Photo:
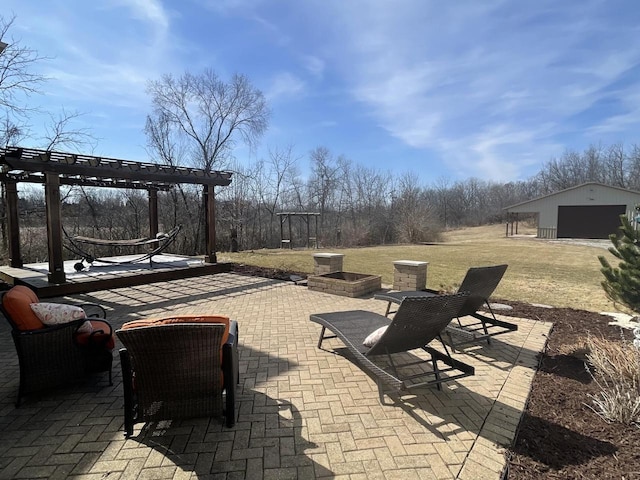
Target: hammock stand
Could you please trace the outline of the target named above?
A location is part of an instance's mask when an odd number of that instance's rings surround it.
[[[142,238],[126,240],[110,240],[79,236],[69,236],[63,228],[63,231],[69,243],[64,245],[66,249],[81,257],[80,261],[74,264],[74,268],[78,273],[86,268],[84,263],[92,264],[96,260],[103,263],[118,264],[123,264],[138,263],[149,259],[150,267],[154,267],[152,257],[161,253],[174,241],[181,229],[181,225],[178,225],[170,231],[166,233],[158,233],[155,238]],[[155,248],[139,257],[128,261],[116,261],[96,258],[85,250],[86,245],[103,246],[120,246],[133,247],[142,246],[156,244]]]

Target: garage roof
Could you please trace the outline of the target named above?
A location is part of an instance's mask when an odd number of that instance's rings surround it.
[[[520,212],[536,212],[538,207],[538,203],[549,200],[551,197],[563,195],[570,191],[580,189],[591,186],[595,186],[602,187],[606,189],[616,190],[621,192],[635,194],[640,196],[640,192],[619,187],[604,184],[597,182],[587,182],[582,184],[575,186],[546,195],[538,197],[534,199],[522,202],[503,208],[503,210],[507,210],[516,209]],[[528,210],[521,209],[525,206],[532,207]]]

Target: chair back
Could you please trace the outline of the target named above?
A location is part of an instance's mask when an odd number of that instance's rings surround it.
[[[367,351],[367,355],[377,355],[391,353],[403,352],[423,347],[436,338],[439,334],[459,312],[468,297],[468,292],[449,295],[440,295],[425,297],[405,297],[401,303],[391,323],[377,343]]]
[[[504,265],[481,267],[473,267],[469,269],[460,286],[457,292],[469,292],[469,297],[460,311],[457,316],[460,317],[475,313],[488,300],[495,290],[500,282],[508,266]]]
[[[25,286],[17,285],[2,294],[0,301],[0,309],[11,325],[14,331],[24,331],[42,329],[44,325],[31,308],[31,304],[40,302],[37,296],[32,290]]]
[[[173,418],[182,418],[221,415],[223,382],[222,363],[220,352],[225,328],[225,324],[193,323],[177,323],[119,330],[116,333],[126,348],[135,374],[135,390],[141,417],[149,421]]]

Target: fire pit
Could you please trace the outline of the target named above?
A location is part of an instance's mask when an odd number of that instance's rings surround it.
[[[308,276],[308,288],[312,290],[344,296],[351,297],[358,297],[366,295],[381,289],[381,276],[358,273],[346,272],[333,272],[320,275]]]

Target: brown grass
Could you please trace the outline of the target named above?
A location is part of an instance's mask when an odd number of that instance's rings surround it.
[[[589,352],[586,356],[589,363],[595,370],[592,376],[601,389],[597,395],[590,395],[592,403],[589,407],[606,420],[628,424],[640,422],[640,353],[629,341],[615,342],[604,339],[589,337],[587,341]]]
[[[313,252],[332,252],[345,254],[344,271],[382,275],[383,284],[391,285],[393,281],[393,260],[415,260],[428,262],[427,287],[437,289],[459,284],[469,267],[505,263],[510,266],[493,297],[497,298],[595,311],[615,311],[615,306],[606,297],[600,283],[603,279],[597,255],[607,255],[615,265],[614,257],[602,248],[581,245],[561,244],[524,235],[521,228],[517,237],[506,237],[504,224],[471,228],[447,232],[443,243],[424,245],[398,245],[350,249],[292,250],[260,250],[235,253],[220,253],[220,261],[229,261],[254,265],[313,273]]]

